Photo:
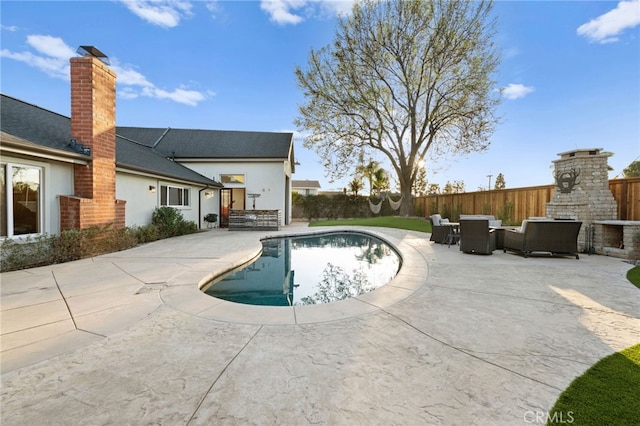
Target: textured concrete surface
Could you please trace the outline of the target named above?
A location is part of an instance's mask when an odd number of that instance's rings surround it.
[[[368,230],[397,246],[403,257],[403,266],[396,280],[359,298],[325,305],[290,308],[245,306],[210,298],[197,289],[212,277],[246,262],[260,252],[260,239],[266,235],[315,232],[319,229],[295,225],[278,232],[232,232],[216,229],[203,233],[152,243],[126,251],[70,263],[1,274],[1,424],[6,425],[116,425],[356,424],[513,425],[534,423],[537,413],[546,413],[566,386],[600,358],[640,341],[640,292],[624,278],[631,265],[617,258],[581,255],[580,260],[545,256],[525,258],[496,251],[492,256],[470,255],[428,241],[428,234],[381,228]]]

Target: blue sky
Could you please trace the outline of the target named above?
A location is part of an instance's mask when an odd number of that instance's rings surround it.
[[[338,14],[350,11],[351,1],[278,0],[274,1],[131,1],[0,1],[1,36],[0,41],[0,90],[5,94],[66,115],[70,115],[69,62],[79,45],[94,45],[108,56],[117,76],[117,125],[126,126],[295,132],[297,167],[294,179],[318,179],[325,190],[343,188],[350,179],[331,182],[314,152],[303,149],[300,134],[293,123],[303,99],[295,81],[294,68],[305,65],[311,49],[318,49],[332,42]],[[553,183],[552,164],[558,153],[580,148],[602,148],[615,154],[609,159],[611,178],[622,175],[622,169],[640,156],[640,0],[595,2],[591,1],[497,1],[494,10],[498,20],[497,43],[504,58],[494,79],[505,94],[497,113],[502,117],[487,152],[427,160],[428,182],[444,185],[446,181],[463,180],[468,191],[484,187],[500,173],[505,175],[507,187],[533,186]]]

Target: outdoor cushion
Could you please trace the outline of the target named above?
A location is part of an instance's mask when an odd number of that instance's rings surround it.
[[[461,220],[488,220],[489,222],[489,226],[492,227],[498,227],[502,225],[502,221],[499,219],[495,219],[494,215],[460,215],[459,218]]]

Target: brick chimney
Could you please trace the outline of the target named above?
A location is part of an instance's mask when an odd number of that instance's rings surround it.
[[[60,196],[61,220],[61,230],[72,229],[81,229],[97,225],[113,224],[117,227],[124,227],[124,201],[116,200],[116,161],[115,108],[116,74],[106,65],[106,56],[92,46],[83,46],[78,50],[86,53],[81,57],[70,58],[71,80],[71,138],[83,146],[89,148],[92,159],[88,165],[74,165],[74,196]]]

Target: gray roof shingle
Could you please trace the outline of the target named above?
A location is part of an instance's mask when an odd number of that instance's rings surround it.
[[[0,98],[0,127],[2,132],[31,142],[44,147],[55,149],[68,153],[78,153],[70,147],[70,122],[69,118],[2,94]]]
[[[320,189],[321,187],[319,181],[315,180],[292,180],[291,183],[292,188],[315,188]]]
[[[155,174],[159,174],[173,178],[206,185],[222,187],[223,185],[173,161],[169,160],[151,148],[118,137],[116,140],[116,162],[118,166],[144,172]]]
[[[167,157],[185,158],[232,159],[289,159],[293,143],[293,133],[212,130],[143,128],[131,127],[117,127],[116,131],[119,136],[138,141],[148,146],[152,146]]]
[[[70,139],[70,118],[66,117],[2,94],[0,98],[0,128],[3,133],[45,147],[68,153],[78,154],[69,145]],[[164,131],[160,129],[160,133],[144,132],[147,137],[141,144],[121,137],[116,137],[116,164],[120,167],[149,173],[165,177],[206,185],[222,187],[221,184],[167,158],[152,148],[153,143],[148,141],[153,137],[159,138]]]

